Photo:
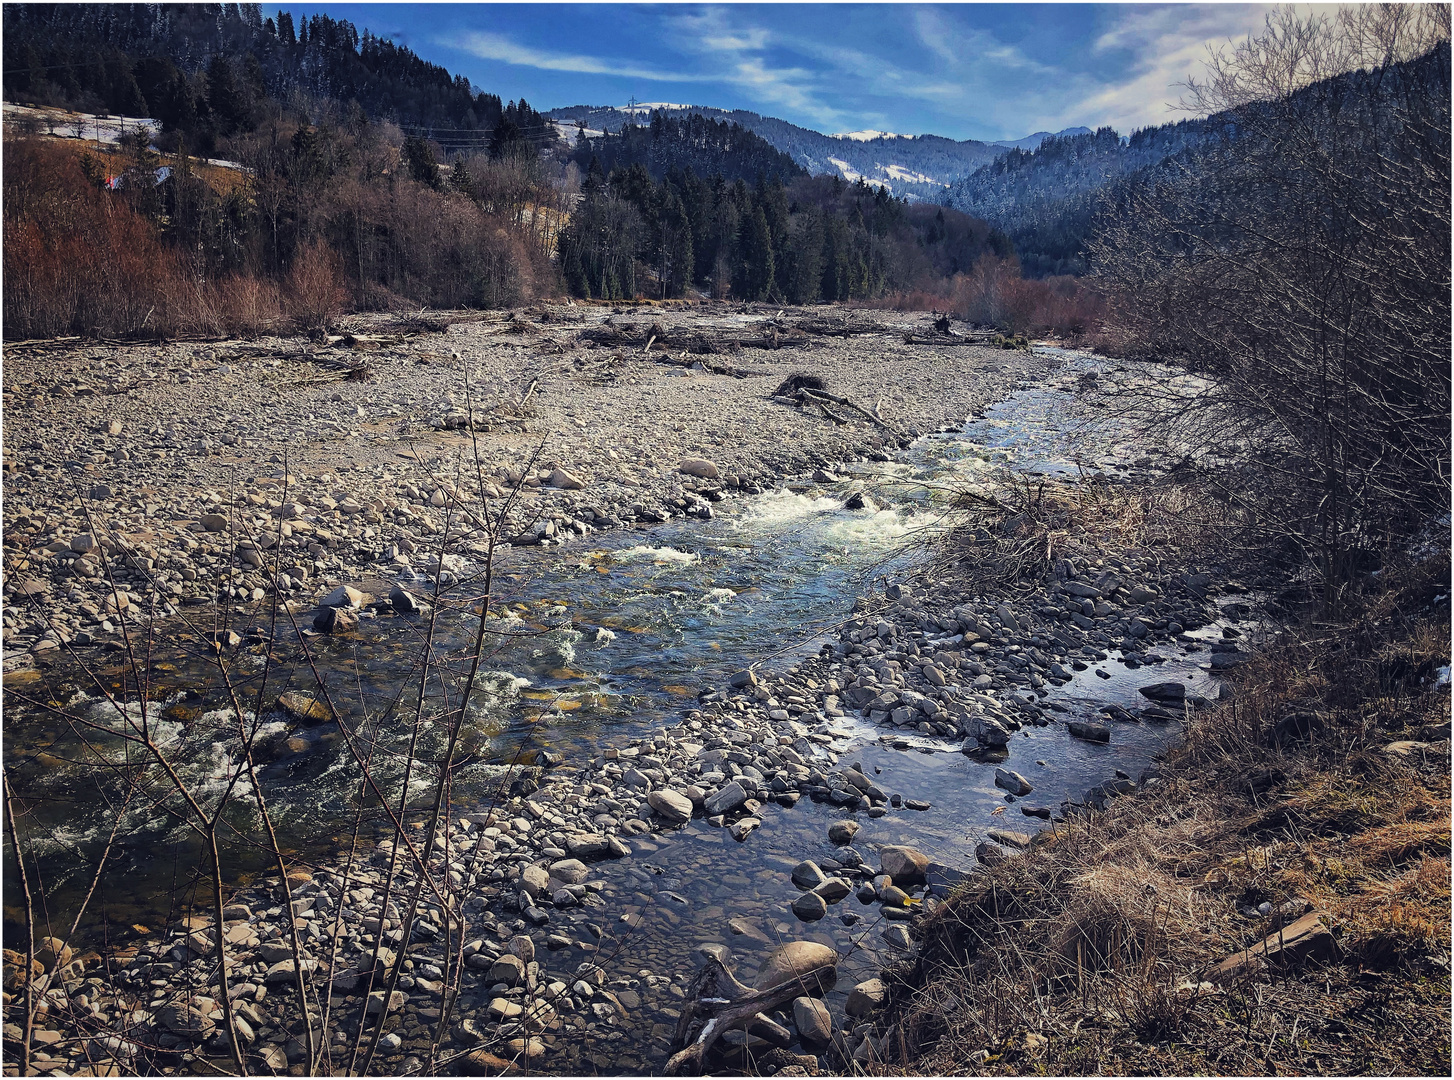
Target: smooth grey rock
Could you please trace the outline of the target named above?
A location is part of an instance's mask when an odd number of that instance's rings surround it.
[[[832,1020],[830,1011],[821,1000],[807,996],[801,996],[793,1000],[793,1020],[801,1039],[806,1046],[822,1047],[829,1044],[832,1034]]]
[[[693,804],[690,798],[678,792],[668,789],[661,789],[648,793],[647,802],[657,814],[670,823],[682,823],[690,820],[693,810]]]
[[[704,807],[708,814],[714,815],[727,813],[743,805],[748,799],[747,792],[740,783],[734,781],[715,792],[705,800]]]
[[[916,849],[901,845],[890,845],[881,849],[879,854],[882,870],[898,885],[909,885],[923,882],[926,871],[931,861],[929,857]]]
[[[1033,788],[1026,778],[1012,770],[997,767],[995,771],[995,781],[996,785],[1018,796],[1030,793]]]

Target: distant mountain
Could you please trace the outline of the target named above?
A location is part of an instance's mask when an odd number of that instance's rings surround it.
[[[1026,150],[1036,150],[1046,138],[1092,134],[1092,129],[1085,127],[1072,127],[1056,132],[1039,131],[1014,141],[998,141],[993,143],[994,146]]]
[[[997,144],[974,140],[959,141],[933,135],[910,136],[869,130],[830,135],[745,110],[727,111],[704,106],[648,103],[621,107],[580,105],[552,110],[545,115],[558,123],[565,137],[572,138],[580,125],[590,134],[617,131],[628,122],[642,123],[653,111],[677,112],[733,122],[763,138],[812,174],[836,174],[851,182],[861,177],[868,182],[886,186],[893,194],[920,200],[939,202],[949,185],[1005,153],[1007,148],[1040,144],[1046,133],[1040,132],[1013,143]]]

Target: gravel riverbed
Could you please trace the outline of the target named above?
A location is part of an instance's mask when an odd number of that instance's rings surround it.
[[[927,327],[927,317],[878,312],[845,313],[844,325],[876,328],[850,337],[812,336],[805,345],[686,357],[687,361],[751,374],[736,377],[678,363],[680,357],[581,339],[606,324],[627,336],[648,336],[651,326],[733,344],[760,342],[767,319],[779,315],[718,307],[625,311],[575,305],[534,309],[521,319],[461,322],[442,332],[364,342],[367,351],[275,338],[202,344],[96,345],[10,351],[4,371],[5,649],[8,657],[106,633],[118,602],[161,612],[190,603],[261,601],[274,586],[299,600],[363,575],[424,571],[456,488],[477,493],[475,448],[489,498],[524,480],[526,497],[512,519],[531,542],[711,512],[712,501],[852,459],[880,458],[906,439],[962,420],[1052,365],[1043,356],[971,346],[906,345],[904,332]],[[773,389],[794,372],[817,375],[837,394],[880,412],[884,427],[844,409],[844,424],[773,400]],[[120,597],[98,587],[102,551],[121,550],[137,563],[119,568]],[[276,583],[263,571],[279,541],[286,558]],[[343,365],[366,367],[362,380],[334,379]],[[31,594],[45,599],[43,615],[24,602]]]
[[[453,814],[428,854],[431,879],[406,940],[403,925],[418,871],[387,838],[350,861],[314,865],[234,889],[220,923],[196,913],[103,955],[41,950],[47,999],[35,1039],[40,1072],[151,1068],[192,1072],[226,1056],[218,946],[228,953],[227,995],[252,1069],[301,1073],[309,1054],[289,936],[300,935],[305,980],[331,1021],[321,1037],[336,1065],[365,1014],[388,1013],[374,1072],[499,1072],[509,1061],[556,1073],[660,1071],[693,976],[639,931],[709,894],[727,942],[808,941],[889,964],[914,950],[913,920],[972,869],[898,842],[933,805],[853,760],[870,730],[887,746],[933,741],[995,764],[1030,730],[1062,726],[1078,740],[1108,741],[1118,725],[1174,723],[1208,686],[1155,676],[1160,665],[1210,652],[1210,668],[1235,664],[1236,642],[1186,636],[1223,615],[1214,600],[1227,587],[1160,554],[1131,551],[1059,566],[1036,588],[990,598],[911,576],[870,597],[844,597],[845,622],[819,650],[779,669],[749,668],[698,690],[675,725],[603,746],[588,761],[550,758],[502,771],[499,800]],[[455,426],[473,399],[483,471],[501,489],[526,481],[521,543],[558,543],[599,530],[712,514],[718,502],[857,459],[880,460],[920,434],[961,423],[1026,380],[1052,377],[1054,358],[958,345],[905,345],[904,330],[925,331],[926,317],[855,312],[875,333],[702,358],[751,373],[739,378],[580,341],[580,331],[605,320],[750,340],[770,313],[716,307],[613,313],[601,308],[549,307],[520,320],[470,322],[369,353],[367,381],[301,383],[321,368],[297,341],[48,350],[6,363],[6,657],[9,668],[45,663],[55,649],[109,640],[119,613],[220,604],[256,612],[276,587],[306,611],[347,582],[369,589],[379,608],[391,581],[418,582],[473,439]],[[806,993],[724,1040],[726,1066],[794,1076],[874,1061],[883,986],[870,977],[822,1008]],[[652,864],[679,831],[702,825],[739,851],[802,799],[837,809],[817,856],[763,870],[795,889],[780,910],[746,910],[733,900],[749,879],[694,883],[690,866]],[[1015,858],[1042,824],[1156,782],[1154,773],[1110,777],[1066,804],[1040,802],[1023,763],[994,774],[1016,816],[978,844],[978,862]],[[1113,656],[1128,669],[1147,668],[1139,706],[1071,716],[1052,693]],[[771,400],[789,373],[809,373],[884,419],[837,422]],[[96,570],[107,549],[136,560],[113,594]],[[765,955],[757,983],[782,977],[781,953]],[[285,572],[275,583],[263,572],[280,544]],[[399,952],[406,954],[392,995],[384,977]],[[111,531],[103,533],[78,512],[87,502]],[[732,963],[727,947],[706,941],[700,951]],[[456,984],[460,995],[441,1015],[441,995]],[[723,874],[716,851],[699,872]]]

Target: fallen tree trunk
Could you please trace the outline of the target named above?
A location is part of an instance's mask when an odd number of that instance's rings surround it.
[[[905,332],[904,337],[904,343],[914,345],[951,346],[980,346],[989,344],[992,339],[991,335],[916,334],[912,332]]]
[[[889,431],[894,431],[893,427],[881,418],[876,411],[872,412],[858,405],[847,398],[820,390],[803,387],[798,391],[799,395],[815,401],[821,405],[824,400],[853,410],[875,424]]]

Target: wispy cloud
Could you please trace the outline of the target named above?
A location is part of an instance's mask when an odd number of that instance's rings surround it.
[[[460,49],[482,59],[551,71],[611,76],[653,81],[686,83],[711,81],[711,77],[703,74],[666,71],[603,58],[550,52],[523,45],[497,34],[481,32],[470,32],[457,39],[435,41],[441,46]]]
[[[1200,68],[1209,44],[1215,46],[1260,30],[1272,5],[1232,4],[1131,8],[1093,43],[1092,50],[1100,55],[1116,50],[1129,50],[1133,57],[1124,77],[1103,85],[1079,100],[1070,103],[1060,116],[1082,116],[1085,124],[1109,124],[1123,130],[1166,122],[1181,96],[1181,85]]]

